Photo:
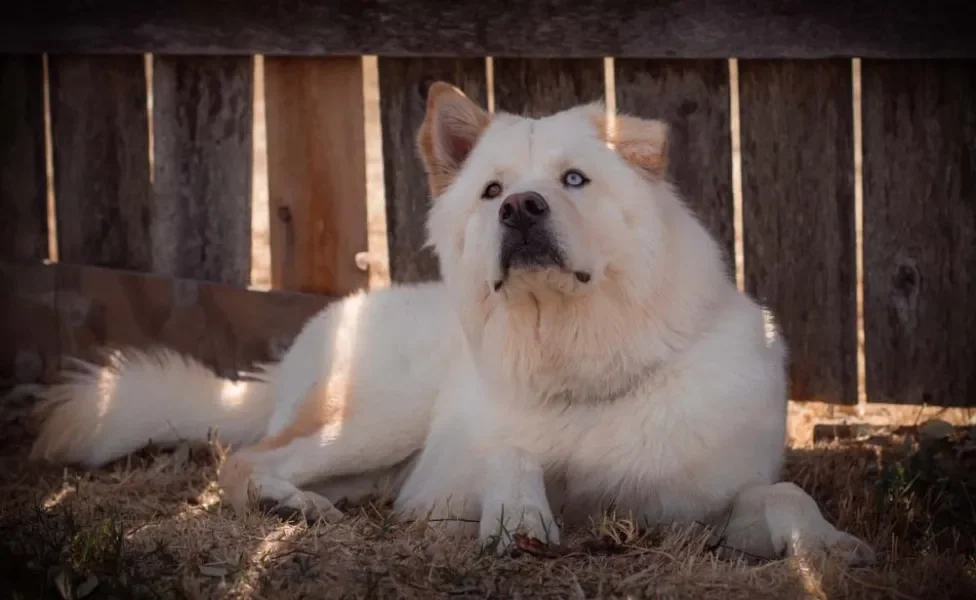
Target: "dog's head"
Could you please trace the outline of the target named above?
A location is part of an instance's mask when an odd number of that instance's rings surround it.
[[[434,201],[427,230],[448,278],[460,268],[468,278],[476,274],[488,292],[512,295],[523,291],[581,293],[598,286],[611,269],[625,267],[622,263],[647,258],[646,252],[659,241],[661,199],[654,198],[659,190],[669,199],[666,180],[668,128],[660,121],[619,115],[613,128],[601,104],[584,105],[540,119],[529,119],[507,114],[491,116],[454,87],[440,81],[429,88],[427,116],[419,132],[418,141]]]
[[[490,115],[453,86],[439,81],[429,89],[426,116],[417,138],[433,199],[427,225],[429,241],[439,257],[443,279],[458,301],[469,337],[477,344],[490,343],[493,354],[517,355],[517,345],[536,355],[523,361],[537,374],[545,362],[570,370],[590,353],[615,352],[630,343],[628,337],[643,336],[647,327],[660,328],[670,313],[689,312],[683,307],[693,295],[687,281],[712,277],[713,256],[709,238],[686,209],[665,177],[668,159],[668,127],[664,122],[623,115],[608,117],[602,104],[581,105],[537,120],[509,114]],[[560,356],[543,357],[540,342],[559,350]],[[666,329],[685,325],[668,323]],[[695,238],[690,245],[680,241]]]

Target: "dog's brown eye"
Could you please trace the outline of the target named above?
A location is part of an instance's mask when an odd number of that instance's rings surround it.
[[[485,199],[492,199],[498,197],[502,193],[502,189],[501,185],[497,182],[491,182],[484,190],[482,198]]]
[[[590,181],[582,173],[574,169],[572,169],[565,172],[562,177],[562,181],[565,186],[574,188],[578,188],[583,186]]]

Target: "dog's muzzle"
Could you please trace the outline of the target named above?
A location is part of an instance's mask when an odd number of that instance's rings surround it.
[[[498,213],[499,221],[503,226],[503,231],[500,250],[500,261],[503,280],[512,269],[525,269],[565,268],[565,259],[549,228],[550,214],[549,205],[541,195],[535,192],[523,192],[510,195],[501,203]]]

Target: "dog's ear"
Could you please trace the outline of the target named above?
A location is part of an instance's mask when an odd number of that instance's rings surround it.
[[[588,108],[590,116],[603,139],[617,151],[622,158],[653,180],[660,180],[666,177],[668,166],[669,127],[666,122],[655,119],[647,119],[625,114],[617,114],[613,120],[608,119],[602,104],[594,104]]]
[[[417,135],[417,146],[428,176],[431,194],[437,198],[451,183],[490,121],[490,115],[466,96],[461,90],[443,81],[437,81],[430,86],[427,94],[426,115]]]
[[[654,179],[662,179],[666,177],[668,166],[668,159],[669,127],[664,121],[653,119],[645,119],[627,115],[617,115],[616,120],[616,130],[613,142],[618,153],[627,161],[643,170]]]

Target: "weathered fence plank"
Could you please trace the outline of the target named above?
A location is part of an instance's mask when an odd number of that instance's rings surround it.
[[[193,57],[155,56],[153,63],[154,164],[152,237],[153,271],[174,276],[245,285],[249,282],[251,253],[252,123],[253,59],[240,57]]]
[[[102,0],[94,3],[71,0],[39,0],[9,6],[0,22],[0,52],[161,52],[177,54],[236,53],[327,55],[587,57],[790,58],[824,58],[838,56],[887,57],[976,57],[976,36],[972,36],[968,1],[944,0],[936,4],[922,0],[903,0],[894,11],[886,0],[820,0],[679,0],[637,3],[618,0],[527,0],[501,5],[480,0],[457,0],[432,8],[428,0],[353,2],[346,0],[300,0],[271,4],[258,0],[240,0],[233,3],[190,0]]]
[[[440,275],[436,257],[430,248],[423,248],[426,241],[425,223],[430,201],[429,189],[416,145],[416,135],[425,115],[427,89],[433,81],[442,80],[450,82],[482,106],[487,107],[485,59],[405,59],[380,57],[378,61],[383,147],[390,280],[397,282],[418,282],[438,279]]]
[[[367,203],[363,73],[362,58],[272,58],[265,59],[265,92],[267,117],[270,229],[273,288],[342,295],[367,287],[368,276],[355,265],[355,254],[367,249]]]
[[[669,175],[685,199],[719,241],[725,254],[729,275],[734,278],[734,214],[731,172],[730,106],[728,60],[676,60],[666,61],[625,59],[615,61],[616,102],[618,111],[648,118],[662,119],[669,124]]]
[[[46,193],[42,55],[18,55],[0,57],[0,164],[0,260],[19,262],[34,262],[48,258],[48,231]]]
[[[602,59],[531,59],[505,58],[494,60],[494,89],[496,110],[538,117],[569,108],[577,104],[605,99],[605,80],[604,63]]]
[[[838,403],[856,403],[856,263],[855,259],[852,80],[850,60],[814,62],[790,61],[743,61],[739,63],[745,277],[747,290],[771,309],[790,347],[791,399],[816,400]]]
[[[150,222],[153,218],[150,195],[147,87],[144,58],[140,56],[66,56],[54,55],[49,61],[55,200],[59,261],[145,271],[151,268]]]
[[[862,61],[864,209],[864,297],[867,395],[870,401],[951,406],[973,405],[976,397],[976,261],[976,61],[919,62]]]
[[[0,344],[0,377],[29,382],[52,377],[61,356],[72,356],[100,362],[102,348],[128,346],[146,349],[162,346],[190,355],[228,377],[257,363],[281,358],[306,320],[334,299],[330,296],[292,293],[251,291],[234,286],[111,269],[70,265],[12,265],[0,263],[0,333],[5,343]]]

